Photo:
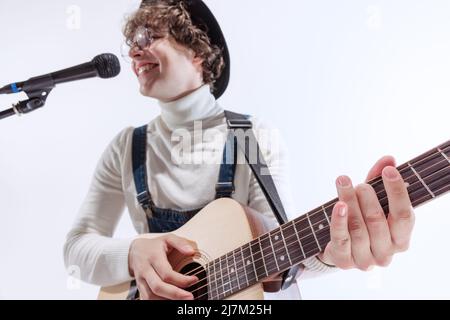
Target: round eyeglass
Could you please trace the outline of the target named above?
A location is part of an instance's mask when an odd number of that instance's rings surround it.
[[[143,26],[139,26],[135,31],[134,35],[132,40],[127,39],[122,43],[121,48],[121,55],[123,59],[127,62],[131,63],[132,59],[130,56],[130,51],[136,48],[139,48],[139,50],[143,50],[148,47],[157,39],[160,37],[154,37],[149,29]]]

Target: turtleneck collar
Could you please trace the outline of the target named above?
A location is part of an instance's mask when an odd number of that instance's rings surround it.
[[[210,91],[210,85],[204,85],[186,96],[174,101],[166,103],[159,100],[159,104],[161,108],[161,118],[168,128],[172,130],[184,127],[191,127],[194,121],[198,121],[219,115],[223,110],[216,102],[215,98]]]

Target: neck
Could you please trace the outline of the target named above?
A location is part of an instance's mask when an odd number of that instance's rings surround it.
[[[289,222],[272,231],[261,236],[249,243],[209,263],[208,267],[210,274],[219,269],[224,281],[210,283],[211,298],[222,299],[253,285],[273,275],[281,272],[307,259],[317,255],[324,250],[330,239],[330,225],[332,210],[338,199],[334,199],[296,219]],[[450,141],[447,142],[398,167],[399,171],[408,187],[408,191],[413,207],[417,207],[450,191]],[[388,202],[382,179],[378,177],[369,182],[376,192],[380,203],[386,215],[388,215],[389,209]]]
[[[170,130],[181,128],[192,127],[194,121],[200,121],[217,115],[223,112],[223,109],[218,106],[214,97],[211,93],[209,85],[204,85],[199,88],[185,93],[179,97],[169,102],[158,101],[161,108],[161,118]]]
[[[187,96],[201,88],[204,85],[202,85],[195,88],[187,90],[176,96],[171,98],[166,99],[168,100],[162,99],[160,99],[161,102],[165,104],[177,101],[186,96]]]

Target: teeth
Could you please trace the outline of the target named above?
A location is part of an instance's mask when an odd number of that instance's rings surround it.
[[[141,75],[143,72],[152,70],[153,69],[158,65],[156,64],[148,64],[144,66],[143,66],[138,69],[138,75]]]

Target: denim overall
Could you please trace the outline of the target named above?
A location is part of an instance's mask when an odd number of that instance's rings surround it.
[[[204,207],[191,210],[180,211],[167,208],[160,208],[155,205],[152,199],[148,186],[148,178],[146,166],[147,125],[135,129],[133,134],[132,151],[132,163],[135,186],[137,193],[137,200],[147,214],[147,220],[150,233],[165,233],[174,231],[182,226],[204,208]],[[216,199],[227,197],[230,198],[235,190],[234,181],[237,159],[238,143],[233,131],[234,130],[230,130],[225,145],[217,183],[216,184]],[[251,128],[251,123],[247,116],[237,114],[225,111],[229,129],[238,127]],[[289,287],[295,280],[294,276],[297,272],[299,266],[295,266],[283,273],[283,288]],[[139,293],[136,287],[136,283],[134,280],[131,285],[131,289],[127,299],[136,299]],[[275,194],[278,195],[272,181],[273,187],[264,192],[267,199]],[[278,213],[279,224],[287,222],[287,217],[281,217]],[[247,157],[248,150],[244,151]],[[261,181],[258,181],[261,187]]]
[[[191,210],[181,211],[165,208],[160,208],[155,205],[152,199],[148,186],[148,177],[146,167],[147,125],[134,129],[132,144],[132,161],[133,173],[138,202],[147,214],[147,220],[150,233],[165,233],[174,231],[182,226],[204,208],[199,208]],[[234,192],[234,180],[237,158],[237,142],[233,134],[230,131],[224,149],[222,161],[220,168],[218,181],[216,184],[216,193],[215,198],[231,197]],[[130,289],[127,300],[134,300],[139,298],[139,294],[135,280],[132,280]]]
[[[132,161],[134,180],[137,193],[137,200],[142,207],[147,214],[148,227],[150,233],[162,233],[171,232],[181,227],[204,208],[199,208],[191,210],[181,211],[165,208],[160,208],[155,205],[150,194],[147,181],[148,181],[146,166],[147,125],[134,130],[132,148]],[[232,133],[229,133],[224,149],[223,156],[218,179],[215,198],[231,197],[234,192],[234,179],[236,166],[237,152],[237,142]]]

